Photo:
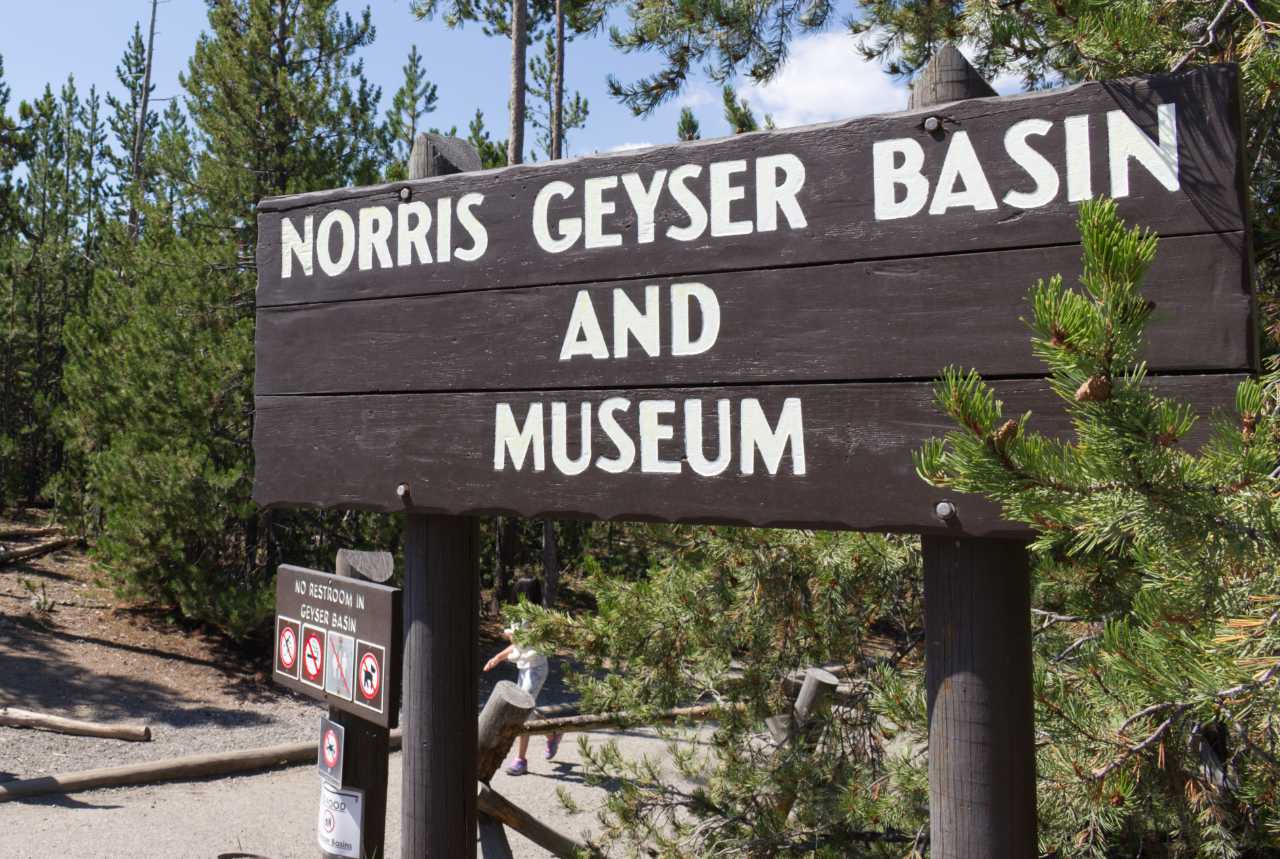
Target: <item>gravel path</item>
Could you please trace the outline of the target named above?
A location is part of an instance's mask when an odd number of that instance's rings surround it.
[[[276,688],[254,663],[215,636],[177,628],[155,613],[119,605],[81,553],[61,552],[0,569],[0,704],[84,719],[148,723],[154,740],[137,743],[0,727],[0,782],[223,750],[246,749],[316,739],[322,704]],[[100,859],[150,857],[186,859],[241,852],[269,857],[318,856],[315,834],[320,779],[311,765],[237,778],[105,790],[0,805],[0,859]],[[530,773],[524,777],[495,776],[493,788],[547,823],[574,834],[590,830],[607,788],[584,784],[575,735],[565,742],[556,761],[542,760],[542,739],[532,741]],[[664,744],[647,731],[586,734],[593,744],[616,738],[626,755],[663,756]],[[400,755],[391,765],[388,856],[399,856]],[[551,673],[538,704],[562,704],[568,700],[558,660],[553,660]],[[481,677],[477,712],[497,680],[515,678],[514,667],[506,665]],[[522,859],[549,855],[512,832],[514,854]],[[505,643],[495,639],[482,642],[478,665]],[[556,795],[561,788],[583,811],[570,816]]]
[[[313,767],[305,766],[256,775],[208,781],[96,791],[63,797],[0,805],[0,854],[13,859],[137,859],[191,859],[241,853],[279,859],[318,856],[315,835],[320,780]],[[606,789],[584,784],[575,735],[564,744],[556,761],[544,762],[540,756],[541,740],[533,741],[529,775],[514,778],[500,772],[491,783],[494,789],[539,818],[578,837],[593,830]],[[593,745],[614,738],[626,755],[661,756],[665,745],[649,731],[584,734]],[[389,794],[387,856],[399,857],[400,754],[392,755]],[[551,855],[515,833],[509,833],[515,859],[542,859]],[[582,809],[576,815],[567,813],[556,795],[560,788]]]

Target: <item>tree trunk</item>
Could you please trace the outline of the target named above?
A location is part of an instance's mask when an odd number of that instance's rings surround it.
[[[510,112],[510,129],[508,145],[508,164],[520,164],[523,160],[526,86],[527,0],[515,0],[512,5],[511,29],[512,49]]]
[[[550,121],[550,132],[551,144],[550,159],[555,160],[563,157],[563,144],[564,56],[565,44],[563,0],[555,0],[555,53],[553,75],[553,100]]]
[[[510,516],[503,516],[496,525],[496,571],[492,604],[492,614],[500,615],[502,606],[509,596],[513,577],[512,572],[516,562],[516,552],[519,536],[517,519]]]
[[[543,520],[543,535],[542,558],[544,587],[543,592],[543,605],[548,608],[555,605],[559,581],[560,568],[558,556],[555,523],[551,520]]]

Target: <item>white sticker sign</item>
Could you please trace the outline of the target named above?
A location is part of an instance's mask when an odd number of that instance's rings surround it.
[[[317,831],[317,841],[322,850],[332,855],[360,859],[361,854],[364,790],[350,788],[337,788],[322,780]]]

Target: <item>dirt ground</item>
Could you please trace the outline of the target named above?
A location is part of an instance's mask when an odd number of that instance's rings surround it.
[[[176,625],[161,612],[120,603],[84,553],[73,548],[30,560],[0,566],[0,705],[101,721],[146,723],[152,727],[153,742],[137,743],[0,727],[0,781],[230,749],[241,749],[316,739],[321,704],[279,689],[268,680],[270,654],[245,654],[212,632]],[[313,766],[304,766],[241,777],[104,790],[0,804],[0,857],[111,859],[118,856],[175,859],[244,854],[271,857],[314,856],[319,780]],[[499,773],[492,786],[544,821],[573,834],[589,832],[608,787],[585,784],[574,737],[569,737],[555,761],[542,761],[540,738],[531,744],[530,774],[516,779]],[[589,733],[592,744],[615,740],[631,755],[663,755],[663,743],[649,732]],[[392,757],[387,855],[398,856],[399,754]],[[570,699],[555,661],[539,704],[560,704]],[[479,707],[497,679],[514,679],[514,670],[506,667],[482,676]],[[513,833],[511,840],[518,859],[550,855]],[[480,648],[484,659],[502,646],[489,623]],[[582,811],[570,815],[556,794],[562,790]],[[2,550],[32,542],[1,537]],[[15,522],[0,520],[0,533]]]

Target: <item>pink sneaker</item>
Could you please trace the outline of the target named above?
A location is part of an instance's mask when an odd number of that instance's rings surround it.
[[[563,734],[552,734],[547,737],[544,757],[548,760],[553,759],[557,753]]]
[[[523,758],[515,758],[511,764],[506,769],[507,774],[513,776],[525,775],[528,771],[527,759]]]

